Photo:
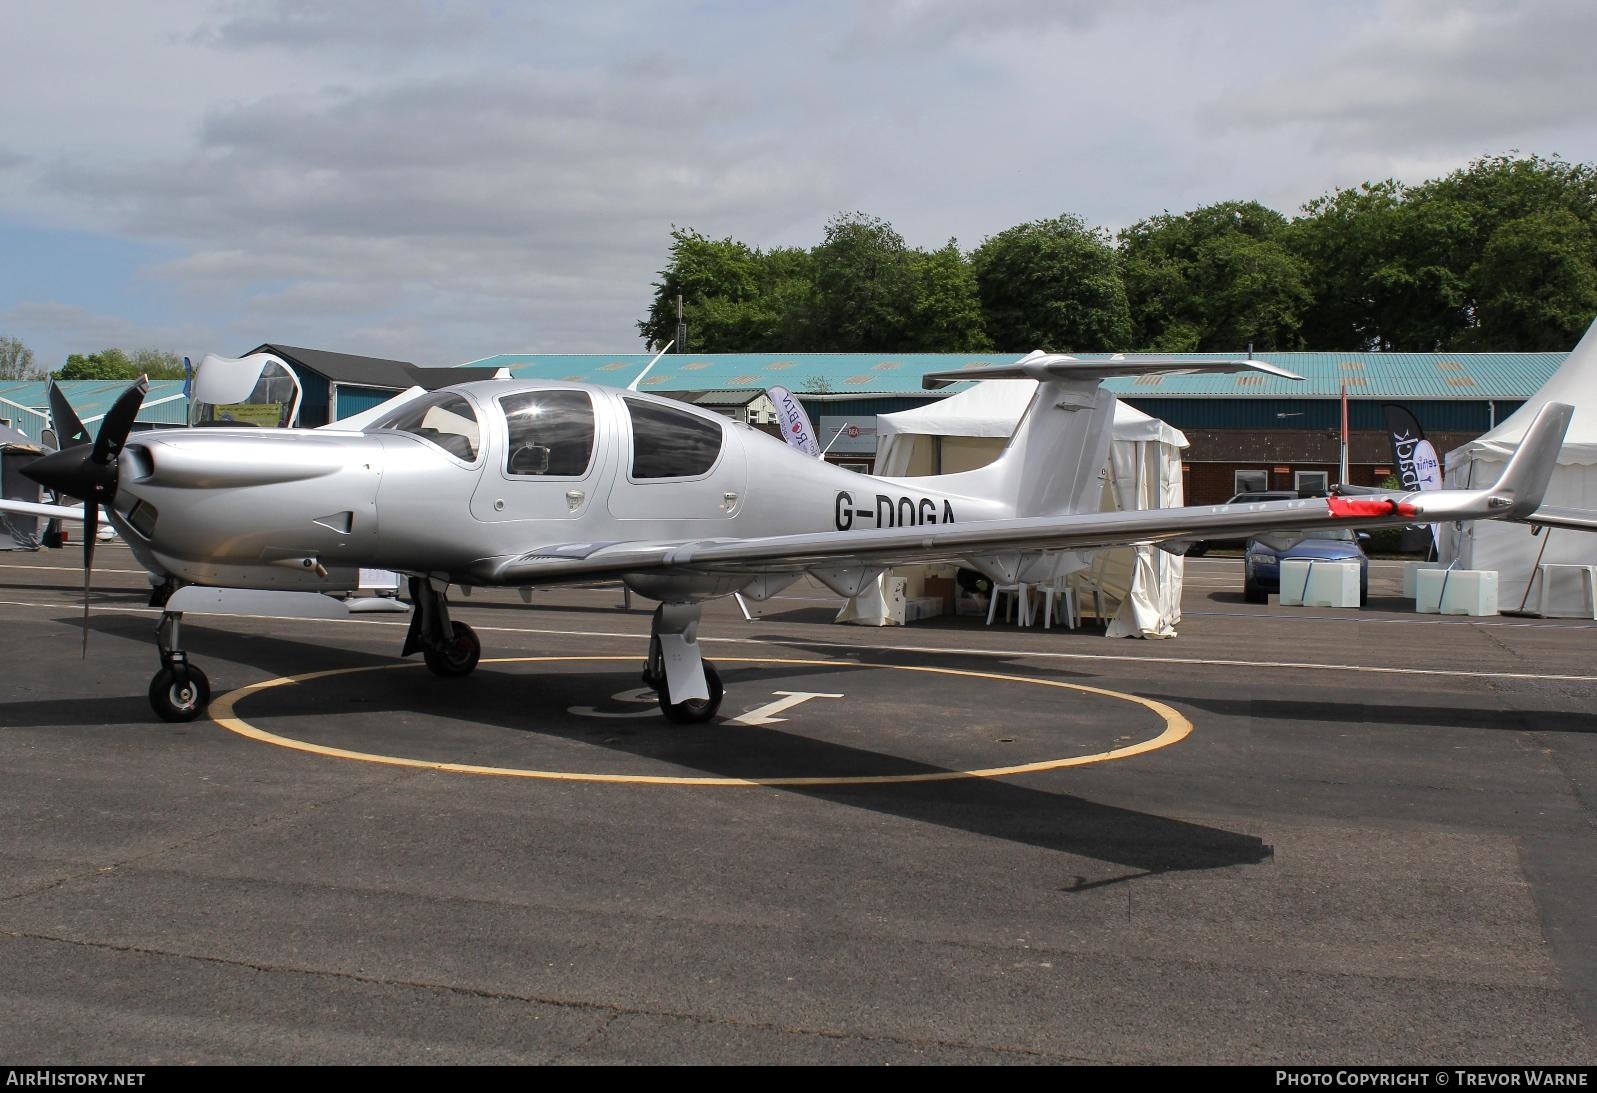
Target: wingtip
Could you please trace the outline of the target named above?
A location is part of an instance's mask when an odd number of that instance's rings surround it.
[[[1503,497],[1511,505],[1512,511],[1509,516],[1527,516],[1540,507],[1574,413],[1574,406],[1563,403],[1549,402],[1541,408],[1507,465],[1502,475],[1490,491],[1494,495]]]

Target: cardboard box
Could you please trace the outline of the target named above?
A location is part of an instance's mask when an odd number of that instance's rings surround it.
[[[936,597],[942,601],[942,613],[953,614],[955,609],[956,584],[953,578],[943,577],[927,577],[923,583],[923,597]]]

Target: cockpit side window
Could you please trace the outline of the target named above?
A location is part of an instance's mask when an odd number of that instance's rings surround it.
[[[399,408],[394,414],[378,423],[374,428],[395,430],[412,434],[437,446],[464,462],[475,462],[480,448],[480,426],[474,409],[464,397],[450,392],[439,392],[415,400]]]
[[[627,397],[624,401],[631,420],[633,444],[631,477],[636,480],[699,476],[709,471],[719,458],[724,434],[722,426],[691,413]]]
[[[507,421],[509,442],[506,457],[506,473],[512,475],[534,475],[580,477],[587,471],[594,450],[595,422],[592,400],[586,392],[578,390],[538,390],[501,397],[498,401]]]

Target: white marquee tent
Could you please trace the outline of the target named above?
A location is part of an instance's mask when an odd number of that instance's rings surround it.
[[[1576,408],[1543,503],[1550,506],[1597,509],[1597,327],[1594,323],[1561,366],[1522,407],[1484,435],[1445,455],[1445,485],[1454,488],[1479,488],[1495,483],[1540,408],[1548,402],[1566,402]],[[1535,536],[1528,525],[1476,520],[1459,528],[1444,526],[1440,540],[1440,558],[1461,568],[1497,571],[1500,606],[1506,610],[1521,610],[1535,602],[1539,589],[1532,586],[1538,563],[1597,565],[1597,533],[1550,528]]]
[[[878,416],[877,476],[904,477],[969,470],[990,463],[1003,449],[1036,391],[1035,380],[993,380],[980,382],[965,391],[917,409]],[[1182,558],[1146,546],[1097,551],[1089,571],[1092,583],[1108,597],[1109,636],[1170,637],[1179,621],[1183,571]],[[1189,443],[1178,430],[1123,403],[1117,403],[1102,511],[1173,507],[1183,504],[1180,451]]]

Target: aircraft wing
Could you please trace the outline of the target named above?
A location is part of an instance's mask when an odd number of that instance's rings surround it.
[[[59,505],[0,498],[0,513],[6,512],[48,518],[67,519],[81,522],[84,518],[84,509],[82,505]]]
[[[951,559],[994,552],[1080,549],[1326,527],[1372,527],[1482,519],[1523,519],[1538,509],[1573,410],[1565,404],[1550,404],[1541,412],[1497,483],[1482,490],[1441,490],[1410,494],[1401,499],[1343,497],[1041,517],[870,530],[695,541],[554,544],[508,559],[486,560],[480,576],[493,583],[520,584],[646,572],[683,571],[750,574],[791,572],[815,566],[863,565],[884,566]]]
[[[1585,531],[1597,531],[1597,511],[1584,509],[1543,506],[1528,516],[1522,518],[1522,522],[1535,526]]]

